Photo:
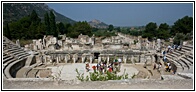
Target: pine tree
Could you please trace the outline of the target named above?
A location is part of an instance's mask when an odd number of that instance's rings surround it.
[[[46,29],[45,27],[46,31],[46,33],[45,31],[46,35],[50,35],[51,34],[50,29],[50,22],[48,13],[45,13],[44,18],[44,20],[45,24],[44,22]]]
[[[55,14],[54,16],[53,11],[50,11],[50,22],[51,32],[50,30],[52,36],[53,35],[54,37],[58,37],[58,33],[56,29],[58,29],[56,27]]]
[[[4,34],[7,38],[12,39],[11,36],[9,26],[7,22],[6,26],[6,30],[5,28]]]

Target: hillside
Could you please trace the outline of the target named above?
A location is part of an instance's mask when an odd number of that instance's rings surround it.
[[[90,27],[99,28],[107,28],[108,26],[108,25],[100,21],[95,19],[96,20],[89,21],[88,23],[92,26]]]
[[[27,15],[31,14],[32,10],[35,10],[40,18],[43,20],[44,19],[44,15],[45,13],[50,11],[51,10],[53,11],[56,17],[56,22],[71,23],[71,24],[75,23],[75,21],[65,16],[62,16],[64,15],[58,13],[49,7],[48,6],[47,4],[41,3],[3,3],[3,24],[9,23],[9,22],[18,20],[19,19],[25,16],[29,16]]]

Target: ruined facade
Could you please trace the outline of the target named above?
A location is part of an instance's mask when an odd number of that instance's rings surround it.
[[[29,49],[38,52],[42,52],[42,54],[38,54],[44,64],[53,63],[83,63],[87,62],[94,63],[105,61],[108,63],[113,62],[111,61],[115,58],[121,58],[123,61],[123,63],[143,63],[148,61],[151,62],[155,59],[152,55],[153,55],[155,51],[155,48],[159,48],[161,47],[157,47],[160,41],[156,41],[150,42],[146,39],[144,39],[141,37],[135,37],[123,34],[118,33],[118,36],[115,36],[103,38],[95,38],[94,35],[91,37],[84,35],[80,34],[77,39],[70,38],[65,36],[66,35],[61,35],[61,39],[59,41],[56,37],[50,36],[44,36],[44,38],[43,39],[33,40],[33,43],[26,47],[25,49]]]

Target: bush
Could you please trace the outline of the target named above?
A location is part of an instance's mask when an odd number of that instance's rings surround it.
[[[128,79],[128,74],[126,73],[125,75],[125,71],[126,71],[125,69],[123,75],[118,75],[113,72],[106,71],[106,72],[107,73],[103,74],[100,72],[95,71],[92,73],[90,73],[90,77],[86,76],[86,78],[84,78],[84,73],[82,74],[81,75],[78,71],[78,69],[76,69],[77,74],[76,78],[77,76],[78,80],[83,81],[90,81],[88,80],[93,81],[100,81],[115,80]]]
[[[183,33],[177,33],[174,38],[173,43],[173,44],[177,44],[178,45],[182,44],[183,40],[184,42],[185,36]]]

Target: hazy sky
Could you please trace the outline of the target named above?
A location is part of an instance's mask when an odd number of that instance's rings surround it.
[[[97,19],[107,24],[112,24],[115,26],[144,26],[150,22],[154,22],[158,24],[163,23],[167,23],[172,26],[174,22],[179,19],[185,16],[193,16],[193,3],[46,3],[50,6],[49,7],[53,9],[59,13],[64,15],[76,21],[90,21],[94,19]]]

